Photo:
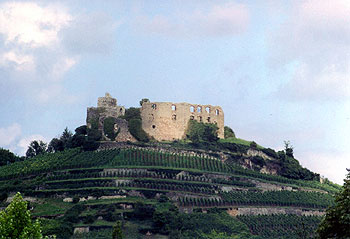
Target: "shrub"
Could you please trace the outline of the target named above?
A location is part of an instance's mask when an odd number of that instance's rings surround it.
[[[189,120],[188,125],[186,132],[186,137],[192,141],[193,143],[206,142],[210,143],[211,142],[217,142],[219,138],[218,139],[217,132],[218,128],[216,124],[198,122],[194,120]]]
[[[150,141],[149,140],[147,133],[142,129],[142,121],[139,119],[135,118],[130,120],[128,125],[130,133],[139,141],[146,142]]]
[[[113,141],[117,135],[118,134],[114,131],[115,119],[116,118],[111,117],[107,117],[104,121],[104,130],[105,136],[109,138],[109,139]]]
[[[234,132],[230,127],[226,126],[224,128],[224,137],[225,139],[233,137],[234,138],[235,138],[235,134]]]

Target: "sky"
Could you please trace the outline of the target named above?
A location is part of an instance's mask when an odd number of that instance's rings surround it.
[[[62,133],[66,126],[73,131],[77,127],[85,124],[87,107],[96,106],[98,98],[108,92],[118,100],[118,104],[127,107],[138,106],[141,98],[148,98],[152,101],[177,102],[218,105],[223,108],[225,115],[225,124],[233,129],[237,137],[255,141],[262,146],[281,150],[288,139],[294,147],[294,155],[303,166],[341,185],[346,174],[346,167],[350,168],[350,45],[350,0],[258,0],[254,1],[196,0],[128,0],[122,1],[112,0],[10,1],[2,0],[0,6],[0,146],[23,156],[32,139],[48,142]]]

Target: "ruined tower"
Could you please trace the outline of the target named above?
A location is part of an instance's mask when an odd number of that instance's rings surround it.
[[[101,140],[124,141],[136,141],[133,136],[129,133],[128,128],[128,124],[126,120],[119,118],[125,114],[125,107],[117,105],[117,100],[108,93],[106,93],[104,97],[98,97],[97,107],[87,107],[87,116],[86,123],[89,130],[93,131],[101,136]]]

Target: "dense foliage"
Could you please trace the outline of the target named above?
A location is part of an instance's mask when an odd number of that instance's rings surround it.
[[[119,132],[115,132],[115,127],[114,129],[115,122],[115,118],[111,117],[106,117],[108,118],[105,118],[103,126],[104,126],[104,132],[106,137],[113,141],[117,135],[118,133]]]
[[[195,120],[189,120],[186,132],[186,137],[192,141],[192,143],[207,142],[214,142],[218,141],[218,134],[217,132],[218,128],[216,124],[199,122]]]
[[[17,156],[13,153],[10,151],[6,149],[0,148],[0,166],[6,165],[17,161],[21,160],[21,158]]]
[[[27,202],[24,201],[20,193],[17,193],[8,207],[4,210],[0,212],[0,239],[25,239],[29,238],[34,239],[41,239],[42,237],[40,224],[38,220],[32,221],[30,212],[27,208]]]
[[[125,110],[125,115],[120,118],[122,118],[128,121],[128,125],[129,131],[138,141],[144,142],[148,142],[149,140],[149,138],[146,132],[143,130],[142,125],[142,120],[140,110],[140,108],[136,108],[132,107],[130,108]]]
[[[319,226],[317,231],[321,239],[334,238],[350,238],[350,170],[347,171],[349,172],[344,182],[341,192],[336,195],[335,201],[335,205],[326,210],[326,215]]]
[[[225,139],[229,138],[233,138],[231,137],[235,138],[235,134],[233,130],[228,126],[224,126],[224,137]]]

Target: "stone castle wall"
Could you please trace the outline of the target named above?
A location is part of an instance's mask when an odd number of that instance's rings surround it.
[[[102,140],[110,140],[105,136],[104,129],[104,123],[105,119],[110,117],[115,119],[114,131],[119,132],[115,140],[115,141],[119,142],[123,142],[128,141],[135,142],[136,140],[130,133],[128,130],[128,123],[126,120],[118,118],[119,117],[125,115],[125,107],[117,105],[117,100],[111,97],[110,93],[106,93],[104,97],[99,97],[98,100],[97,107],[87,107],[87,118],[86,120],[88,129],[94,128],[102,133]]]
[[[142,127],[145,131],[147,133],[158,141],[165,140],[177,140],[185,137],[185,132],[187,128],[189,120],[195,120],[199,122],[218,124],[218,138],[224,138],[224,112],[220,106],[202,105],[183,103],[157,102],[143,102],[141,110],[142,123]]]

